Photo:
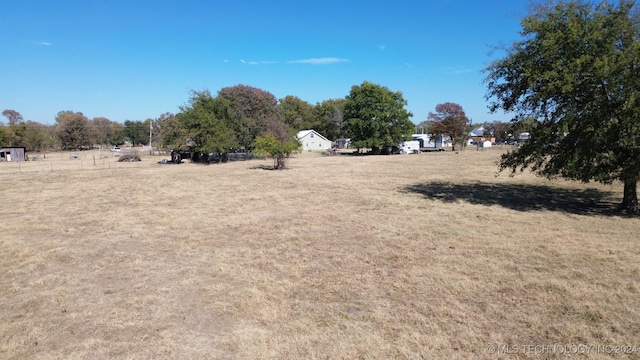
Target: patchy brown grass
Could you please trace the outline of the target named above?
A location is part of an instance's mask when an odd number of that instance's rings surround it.
[[[535,358],[566,358],[566,354],[526,351],[525,345],[593,345],[586,358],[639,358],[638,352],[625,355],[597,350],[596,346],[640,346],[640,219],[617,216],[611,209],[621,198],[621,185],[608,186],[539,179],[528,174],[495,176],[500,149],[399,156],[327,156],[305,153],[291,159],[289,171],[264,171],[270,160],[210,165],[159,165],[156,157],[143,156],[142,162],[118,163],[112,154],[80,153],[77,160],[69,160],[69,153],[47,154],[46,160],[0,164],[0,196],[3,205],[0,226],[0,359],[162,358],[199,359],[306,359]]]

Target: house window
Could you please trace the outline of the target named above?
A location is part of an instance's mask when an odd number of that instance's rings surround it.
[[[314,134],[312,132],[310,135],[310,138],[314,138]]]

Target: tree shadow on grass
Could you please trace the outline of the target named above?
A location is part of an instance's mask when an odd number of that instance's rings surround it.
[[[490,206],[495,205],[519,211],[529,211],[544,210],[564,212],[583,215],[627,216],[616,210],[617,205],[614,201],[613,193],[594,189],[574,189],[541,185],[505,184],[479,183],[459,184],[447,182],[431,182],[431,183],[408,185],[403,191],[421,194],[426,198],[448,203],[453,203],[459,200],[472,204]]]
[[[273,167],[275,166],[263,165],[258,165],[250,167],[250,169],[255,170],[279,170]]]

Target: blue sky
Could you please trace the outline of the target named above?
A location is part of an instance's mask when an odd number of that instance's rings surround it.
[[[64,110],[80,112],[90,118],[102,116],[118,122],[154,118],[165,112],[179,112],[178,107],[187,102],[190,90],[209,89],[213,94],[225,87],[243,84],[269,91],[279,99],[291,94],[312,104],[348,95],[351,87],[369,81],[403,93],[414,124],[423,121],[438,103],[453,102],[460,104],[474,123],[496,120],[509,121],[509,114],[489,114],[485,99],[486,89],[481,71],[502,53],[491,51],[493,47],[511,43],[519,38],[520,20],[527,12],[528,0],[457,0],[335,1],[313,2],[282,0],[263,1],[127,0],[1,0],[0,11],[3,19],[0,28],[0,45],[3,50],[0,60],[0,110],[12,109],[21,113],[25,119],[52,124],[58,112]]]

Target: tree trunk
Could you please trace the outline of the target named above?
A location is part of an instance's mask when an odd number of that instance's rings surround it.
[[[623,200],[619,207],[619,209],[628,213],[640,213],[640,207],[638,206],[637,187],[637,180],[626,180],[624,183]]]
[[[274,169],[278,170],[282,170],[286,169],[286,163],[287,157],[284,155],[279,155],[281,156],[277,156],[275,159]]]

